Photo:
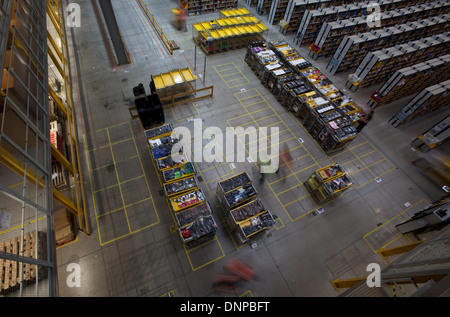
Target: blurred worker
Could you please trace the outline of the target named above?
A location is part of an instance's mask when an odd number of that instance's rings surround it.
[[[287,144],[283,144],[283,145],[280,152],[280,156],[285,165],[290,169],[292,165],[293,160]]]
[[[182,30],[187,31],[186,20],[186,11],[183,5],[180,5],[179,11],[178,14],[178,30],[184,29]]]
[[[364,117],[366,118],[361,118],[360,122],[356,129],[359,134],[362,130],[369,122],[372,119],[373,115],[373,110],[370,110],[369,114]]]
[[[265,178],[265,174],[269,174],[278,173],[279,171],[279,158],[278,156],[271,158],[265,155],[260,155],[260,160],[259,164],[260,170],[260,184],[261,186],[264,182]]]

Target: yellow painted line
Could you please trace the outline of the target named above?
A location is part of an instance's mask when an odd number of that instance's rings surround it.
[[[234,174],[233,170],[232,172],[222,175],[212,180],[206,181],[204,182],[206,183],[210,183],[223,178],[224,177],[226,177]]]
[[[128,226],[129,232],[131,232],[131,228],[128,217],[127,212],[125,206],[125,201],[123,195],[122,189],[120,185],[119,186],[119,190],[121,197],[122,202],[124,207],[124,211]],[[114,154],[111,146],[111,151],[112,158],[113,160],[114,166],[116,173],[116,177],[119,184],[121,183],[118,174],[117,166],[116,164]],[[107,131],[108,139],[111,145],[111,141],[110,138],[109,129],[105,130]]]
[[[111,166],[111,164],[108,164],[104,165],[100,167],[95,168],[89,171],[91,171],[91,172],[99,170],[105,168],[109,166]],[[135,156],[127,157],[129,158],[116,162],[118,163],[122,163],[131,159],[137,158],[138,157],[136,154]]]
[[[251,291],[249,290],[244,293],[238,296],[241,297],[248,297],[246,296],[247,294],[251,296],[249,297],[254,297]]]
[[[146,182],[148,192],[153,201],[153,199],[148,181],[146,176],[145,173],[144,165],[143,165],[141,157],[140,157],[138,148],[136,142],[134,134],[132,130],[131,124],[129,121],[129,125],[130,131],[133,137],[133,140],[136,150],[140,164],[142,172],[143,172],[144,178]],[[156,207],[153,203],[153,206],[159,223],[159,216],[158,216]]]
[[[372,234],[376,231],[378,230],[400,216],[401,215],[422,202],[427,202],[426,199],[421,199],[421,200],[407,208],[381,225],[372,230],[368,233],[363,236],[363,238],[365,241],[376,254],[377,252],[371,244],[367,241],[367,237]]]
[[[24,182],[21,182],[13,185],[7,186],[9,187],[6,187],[10,189],[24,184]]]
[[[395,169],[395,167],[390,161],[390,159],[386,158],[386,156],[377,149],[365,136],[361,134],[361,135],[366,141],[368,143],[377,150],[379,154],[387,160],[387,161],[391,166],[391,167]]]
[[[235,95],[247,93],[251,91],[256,91],[257,93],[257,95],[261,95],[257,89],[256,88],[252,88],[250,89],[249,89],[245,91],[235,93]]]
[[[1,231],[0,230],[0,235],[3,234],[9,233],[15,230],[18,230],[22,228],[22,226],[20,225],[16,225],[18,226],[12,227],[12,228]],[[41,217],[36,220],[34,219],[29,221],[23,224],[26,226],[26,225],[30,225],[36,223],[37,221],[41,221],[44,220],[44,217]]]
[[[274,225],[275,229],[277,230],[281,229],[285,227],[285,225],[281,218],[279,217],[275,220],[275,224],[279,221],[281,224],[281,226],[278,226]]]
[[[111,126],[95,130],[94,129],[94,133],[107,130],[110,129],[115,128],[119,126],[124,125],[128,123],[128,121],[124,121],[124,122],[119,123]]]
[[[249,116],[249,114],[245,114],[243,115],[242,115],[235,117],[232,118],[227,120],[227,122],[239,119],[240,118],[247,116]]]
[[[185,118],[180,118],[182,119],[177,118],[177,117],[174,110],[175,107],[171,107],[171,111],[176,121],[178,122],[193,118],[200,116],[200,113],[195,103],[193,101],[192,104],[194,107],[197,113],[196,115],[189,116]]]
[[[100,245],[105,245],[112,242],[116,241],[120,239],[148,228],[158,223],[159,223],[159,216],[156,209],[151,193],[148,183],[147,177],[145,175],[145,171],[143,168],[142,161],[140,157],[130,122],[126,122],[129,126],[132,137],[130,140],[133,140],[139,161],[140,162],[143,175],[133,179],[121,182],[117,176],[119,184],[114,186],[119,186],[121,194],[122,202],[124,206],[123,208],[119,208],[99,216],[97,211],[93,189],[92,184],[92,175],[93,174],[89,173],[91,185],[91,189],[93,200],[95,214],[96,218],[97,228],[99,236]],[[122,210],[124,210],[128,225],[129,233],[120,236],[105,242],[102,241],[101,232],[98,220],[99,218],[112,213]],[[126,210],[126,209],[143,202],[148,201],[148,199],[152,201],[155,212],[157,218],[157,222],[145,227],[132,231],[131,228]],[[145,179],[149,195],[149,197],[142,200],[125,205],[122,192],[120,185],[133,180],[137,179],[142,177]],[[108,139],[110,140],[109,133],[109,128],[103,129],[106,130],[108,135]],[[87,150],[86,155],[89,167],[89,162]],[[86,149],[86,141],[84,135],[85,149]],[[116,167],[117,162],[114,162],[114,165]],[[117,174],[117,168],[115,173]],[[126,123],[122,123],[121,125]],[[112,153],[112,147],[111,150]]]
[[[365,167],[354,172],[348,175],[350,175],[350,176],[362,171],[363,171],[369,168],[370,167],[380,163],[383,161],[386,161],[386,159],[384,158],[370,165],[366,166]],[[373,177],[373,179],[377,178],[377,176],[376,176],[372,173],[371,173]]]
[[[332,158],[337,157],[337,156],[352,150],[358,148],[358,147],[363,145],[365,144],[369,144],[373,147],[367,140],[366,142],[362,143],[351,148],[346,148],[345,150],[341,151],[338,153],[334,155],[330,156],[330,158]],[[357,155],[352,152],[353,155],[357,156]]]
[[[363,157],[377,152],[375,149],[374,151],[372,151],[363,155],[358,157],[357,155],[354,159],[353,159],[344,163],[341,163],[342,166],[343,164],[343,166],[348,164],[354,161],[358,160],[358,159]],[[356,154],[351,153],[354,155]],[[366,165],[364,164],[363,164],[364,166]]]
[[[290,191],[295,189],[299,187],[300,185],[301,184],[297,184],[287,189],[282,191],[283,192],[279,192],[275,195],[279,196]],[[289,176],[289,177],[294,175],[292,174],[290,175]]]
[[[144,177],[144,175],[141,175],[134,178],[124,181],[119,184],[115,184],[98,190],[94,191],[94,194],[96,194],[103,191],[110,189],[117,186],[131,182],[135,180],[140,179]]]
[[[311,194],[307,194],[293,201],[288,203],[289,204],[284,204],[283,207],[287,207],[293,204],[294,203],[304,199],[305,198],[311,196]]]
[[[243,92],[239,93],[236,93],[234,94],[235,96],[242,105],[242,101],[243,101],[254,98],[260,96],[260,94],[253,95],[249,97],[241,98],[241,99],[238,97],[237,96],[238,94],[245,93]]]
[[[288,129],[284,129],[286,130],[279,131],[273,134],[273,135],[271,134],[270,136],[266,136],[267,138],[278,135],[287,131],[290,132]],[[260,140],[256,140],[256,141],[244,144],[247,145],[245,146],[250,145],[254,143],[256,143]],[[290,151],[293,151],[303,146],[298,146],[298,147],[290,149]],[[262,131],[261,134],[263,134]],[[245,135],[244,133],[243,135]],[[238,136],[239,138],[239,135]]]
[[[247,78],[244,78],[248,81],[245,83],[244,83],[232,86],[229,86],[229,88],[233,88],[248,84],[250,83]],[[227,84],[228,86],[228,83]]]
[[[160,296],[161,297],[168,297],[168,294],[172,294],[171,297],[175,297],[174,290],[172,290]]]
[[[184,36],[182,36],[182,35],[177,29],[176,31],[178,34],[182,39],[187,46],[189,48],[187,48],[188,50],[193,49],[188,43],[188,40],[187,42]]]
[[[204,172],[211,170],[217,167],[221,167],[220,166],[228,164],[227,162],[221,162],[220,164],[216,165],[213,166],[206,169],[202,170],[199,169],[198,171],[203,173]]]
[[[291,169],[292,174],[290,175],[294,175],[294,176],[299,173],[311,168],[318,165],[319,164],[315,163],[314,164],[302,169],[303,170],[300,170],[294,173]],[[280,179],[276,181],[270,183],[271,185],[276,183],[284,179],[283,177],[282,179]],[[299,181],[299,183],[303,185],[303,184],[304,183]],[[309,154],[307,154],[307,156],[312,156]],[[274,194],[276,195],[275,191]],[[298,181],[298,178],[297,179]]]
[[[275,112],[274,114],[257,120],[255,120],[256,122],[260,121],[273,117],[278,116],[277,112],[276,114]]]
[[[233,64],[235,63],[228,63],[230,64],[226,64],[215,66],[214,69],[215,69],[217,73],[219,73],[234,69],[237,69],[236,65]],[[218,70],[216,69],[220,66],[224,66],[227,65],[234,65],[234,67],[228,68],[222,70]]]
[[[323,153],[324,155],[330,159],[331,163],[336,163],[323,149],[318,143],[315,138],[312,137],[309,133],[304,127],[302,123],[300,122],[299,118],[294,115],[295,114],[290,113],[291,116],[297,121],[298,125],[302,128],[305,133],[307,133],[310,138],[317,146]],[[322,167],[321,165],[317,163],[317,164],[321,169]],[[331,164],[326,164],[326,166],[330,165]],[[315,161],[316,161],[314,157],[312,156]],[[309,152],[306,148],[305,149]]]
[[[227,84],[231,82],[245,78],[246,79],[245,75],[244,77],[241,77],[229,80],[225,81]]]
[[[88,167],[91,191],[91,198],[92,196],[94,210],[97,228],[97,229],[99,240],[100,245],[102,245],[101,235],[100,231],[100,227],[97,218],[98,220],[98,217],[97,208],[93,191],[92,177],[92,173],[90,171],[90,165],[88,152],[87,149],[86,136],[84,133],[83,137],[85,148],[85,153],[87,164]]]
[[[118,208],[114,210],[110,211],[106,213],[104,213],[97,217],[99,219],[104,216],[109,215],[113,213],[117,212],[125,208],[129,208],[141,203],[145,202],[146,201],[152,200],[151,196],[146,198],[139,201],[137,201],[125,206],[125,207]],[[131,231],[130,231],[130,233],[135,233]],[[111,240],[112,241],[107,241],[109,242],[113,241]]]
[[[247,105],[243,105],[241,102],[241,104],[244,108],[248,108],[252,106],[257,105],[263,103],[267,103],[263,100],[258,102],[257,102]]]
[[[239,70],[238,72],[225,75],[222,76],[225,77],[226,77],[238,74],[242,74]]]
[[[256,113],[269,109],[271,109],[271,107],[266,107],[268,108],[260,109],[249,113],[252,114]]]
[[[375,179],[383,176],[391,172],[397,168],[393,168],[370,180],[358,186],[354,186],[354,188],[358,189],[367,184],[371,182]]]
[[[119,141],[106,145],[102,146],[92,149],[88,150],[88,152],[91,152],[106,148],[108,148],[113,145],[115,145],[126,142],[132,140],[132,138],[127,138],[129,139],[126,139]]]
[[[186,253],[188,256],[188,260],[190,264],[192,270],[195,271],[207,266],[212,263],[224,257],[225,257],[225,253],[217,237],[217,235],[215,238],[208,241],[200,245],[188,250],[185,245],[183,245]],[[218,257],[195,268],[191,260],[189,253],[200,248],[201,247],[210,243],[214,241],[216,241],[222,253],[222,255]]]
[[[378,250],[383,249],[385,248],[399,239],[405,235],[401,234],[399,236],[395,238],[391,241],[379,248],[380,249]]]
[[[372,173],[372,175],[375,179],[376,177],[373,173],[368,167],[372,166],[373,165],[367,166],[365,165],[367,164],[363,164],[365,163],[361,161],[360,157],[358,157],[350,148],[351,153],[356,156],[358,161],[364,166],[366,167],[363,169],[367,169],[368,170],[371,175]]]

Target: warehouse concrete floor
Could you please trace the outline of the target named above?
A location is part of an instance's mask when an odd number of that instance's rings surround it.
[[[415,169],[411,161],[422,155],[410,150],[410,142],[442,117],[443,113],[436,113],[405,127],[394,129],[386,122],[401,105],[400,101],[377,110],[372,121],[347,149],[331,156],[325,154],[292,114],[286,111],[266,88],[261,85],[252,71],[244,62],[245,49],[237,50],[206,57],[195,48],[191,35],[191,23],[217,18],[219,13],[188,17],[188,32],[178,31],[172,25],[171,7],[175,7],[175,1],[154,0],[145,2],[168,37],[181,47],[170,56],[136,1],[112,1],[120,29],[133,61],[131,65],[115,69],[111,67],[90,1],[80,0],[82,15],[82,27],[71,29],[69,38],[75,101],[79,137],[81,141],[83,172],[92,231],[90,236],[80,233],[77,240],[57,249],[60,296],[193,296],[337,296],[345,290],[335,290],[331,282],[335,279],[365,276],[367,265],[374,262],[386,267],[396,257],[383,259],[375,252],[382,247],[402,245],[413,241],[414,237],[401,236],[394,226],[444,194],[439,186]],[[217,210],[216,187],[219,181],[244,171],[257,180],[259,175],[254,163],[195,163],[200,185],[212,207],[218,229],[216,238],[193,249],[186,250],[174,228],[175,222],[167,203],[139,121],[130,119],[129,107],[133,105],[133,88],[142,82],[148,88],[151,76],[174,69],[189,67],[198,75],[197,88],[214,85],[214,97],[165,110],[166,122],[193,130],[211,127],[225,128],[246,125],[280,127],[280,141],[288,144],[296,160],[290,170],[268,178],[264,185],[255,184],[265,206],[277,217],[274,227],[252,247],[248,244],[240,245],[228,229],[222,214]],[[314,171],[333,162],[341,163],[351,176],[354,186],[341,197],[322,206],[318,205],[306,191],[302,184]],[[223,267],[231,258],[237,258],[255,267],[256,277],[251,281],[238,284],[235,293],[217,293],[213,287],[214,276],[225,273]],[[68,288],[66,281],[69,274],[66,269],[70,263],[79,263],[81,270],[81,287]],[[364,107],[373,89],[367,89],[351,95]],[[285,39],[292,44],[292,36],[284,37],[274,25],[269,31],[269,40]],[[345,73],[330,77],[339,88],[345,87]],[[328,60],[319,60],[312,63],[324,70]],[[307,48],[296,47],[307,59]],[[268,26],[266,17],[255,15]]]

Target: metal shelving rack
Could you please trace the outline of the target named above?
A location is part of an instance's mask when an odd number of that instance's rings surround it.
[[[188,16],[192,15],[196,15],[216,12],[222,10],[235,8],[239,5],[237,0],[206,0],[201,1],[195,0],[187,0],[188,7],[187,12]]]
[[[415,96],[396,114],[388,122],[395,127],[397,127],[425,114],[443,107],[448,106],[448,101],[450,90],[450,80],[448,80],[439,84],[433,85],[424,89]]]
[[[258,0],[257,7],[257,13],[260,15],[264,15],[269,14],[271,6],[272,6],[272,1],[274,0]]]
[[[430,36],[449,31],[450,27],[448,22],[450,19],[450,13],[436,17],[410,22],[376,31],[371,31],[351,36],[345,36],[342,40],[334,55],[327,66],[327,70],[334,74],[341,72],[349,71],[361,62],[363,57],[369,52],[379,50],[385,47],[402,44],[412,41],[419,40],[424,34]]]
[[[62,1],[36,1],[8,0],[0,4],[2,38],[0,48],[0,64],[2,68],[0,99],[0,197],[2,220],[0,231],[0,294],[5,295],[15,292],[14,296],[56,296],[56,243],[62,244],[73,240],[80,231],[90,236],[90,228],[87,216],[72,95],[72,83],[66,34],[66,12]],[[35,44],[32,52],[22,44],[24,37]],[[33,29],[21,27],[19,32],[16,25],[28,25],[33,20]],[[53,133],[56,129],[60,134]]]
[[[278,24],[283,18],[288,6],[289,0],[273,0],[272,3],[269,13],[268,18],[268,22],[273,25]]]
[[[373,109],[417,92],[420,91],[428,86],[437,84],[450,79],[450,54],[432,59],[395,71],[392,75],[377,91],[372,94],[368,104]]]
[[[323,23],[314,42],[314,47],[315,51],[311,51],[309,55],[316,59],[323,57],[328,57],[336,53],[342,48],[344,36],[351,36],[368,30],[366,18],[360,17],[343,20],[339,20]],[[444,3],[439,1],[435,1],[427,5],[414,4],[409,2],[404,2],[398,3],[395,9],[392,5],[386,8],[392,9],[382,14],[380,18],[382,27],[388,32],[399,32],[396,30],[387,30],[392,27],[421,19],[431,18],[440,15],[449,13],[449,3]],[[421,26],[416,25],[414,26],[402,26],[411,30],[416,29]],[[400,7],[400,5],[408,3],[409,7]],[[335,64],[334,58],[330,63]],[[430,25],[434,23],[426,21]]]
[[[345,86],[355,93],[359,88],[369,86],[387,79],[394,71],[428,59],[434,58],[448,53],[450,49],[448,44],[450,43],[450,37],[445,34],[439,34],[432,37],[423,38],[406,44],[398,45],[381,50],[368,53],[354,73],[349,76]]]
[[[300,24],[306,11],[311,10],[328,7],[328,6],[332,5],[332,0],[301,0],[303,1],[290,0],[285,14],[283,20],[287,24],[286,27],[283,27],[280,29],[283,34],[297,33]]]

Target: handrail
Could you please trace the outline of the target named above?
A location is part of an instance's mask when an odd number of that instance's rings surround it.
[[[163,106],[163,108],[167,108],[176,106],[176,105],[188,103],[203,99],[210,97],[212,98],[214,95],[214,86],[208,86],[210,87],[206,87],[181,93],[160,99],[160,101],[170,101],[170,103],[166,105]],[[187,100],[183,100],[176,102],[175,101],[176,98],[179,98],[188,95],[192,94],[196,94],[198,92],[204,91],[206,90],[210,90],[210,92],[204,96],[194,97]],[[135,119],[139,117],[139,115],[134,113],[137,109],[137,107],[132,105],[129,109],[130,115],[132,119]]]
[[[138,0],[139,3],[144,12],[156,30],[163,43],[171,55],[173,54],[173,50],[171,46],[170,45],[170,41],[169,41],[164,33],[156,20],[152,14],[149,10],[147,6],[142,0]]]

